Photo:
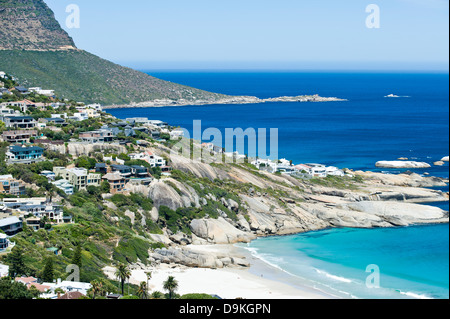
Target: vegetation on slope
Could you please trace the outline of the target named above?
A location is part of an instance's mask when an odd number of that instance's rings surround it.
[[[38,86],[43,88],[54,89],[56,94],[62,98],[91,103],[100,103],[105,105],[120,104],[128,104],[132,102],[141,102],[167,98],[175,100],[184,99],[193,101],[197,99],[216,100],[224,97],[224,95],[212,93],[165,81],[152,77],[144,73],[109,62],[85,51],[78,50],[58,51],[30,51],[9,50],[0,52],[0,70],[12,74],[25,86]]]

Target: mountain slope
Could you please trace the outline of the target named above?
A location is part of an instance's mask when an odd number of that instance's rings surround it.
[[[61,27],[55,18],[54,14],[42,0],[0,0],[0,70],[12,75],[17,78],[20,83],[27,86],[37,86],[47,89],[54,89],[58,96],[88,103],[97,102],[107,105],[145,102],[157,99],[186,100],[191,101],[202,100],[214,102],[226,96],[192,88],[161,80],[148,75],[113,63],[82,50],[78,50],[70,37]]]
[[[48,89],[54,89],[58,96],[91,103],[96,102],[107,105],[116,104],[125,104],[133,102],[142,102],[166,98],[174,100],[184,99],[189,100],[203,99],[213,101],[224,97],[224,95],[212,93],[169,82],[158,79],[132,69],[123,67],[84,51],[78,50],[54,51],[29,51],[8,50],[0,52],[0,70],[13,75],[25,86],[38,86]]]
[[[40,0],[0,0],[0,49],[5,50],[23,49],[26,50],[56,50],[75,47],[73,40],[60,26],[56,20],[54,14],[44,2]]]

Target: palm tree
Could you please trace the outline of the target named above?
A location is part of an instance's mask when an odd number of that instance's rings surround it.
[[[169,293],[169,299],[172,299],[174,293],[178,288],[178,283],[173,276],[169,276],[167,280],[165,281],[163,285],[163,289],[168,291]]]
[[[149,281],[152,277],[152,273],[153,272],[149,271],[147,273],[146,271],[147,283],[147,287],[149,287]]]
[[[102,282],[101,282],[97,280],[93,280],[91,283],[91,287],[92,285],[91,291],[93,295],[93,299],[95,299],[98,293],[100,296],[103,292],[103,286]]]
[[[148,287],[146,282],[144,281],[142,282],[141,282],[137,292],[138,296],[142,299],[148,299]]]
[[[131,274],[128,268],[125,264],[119,264],[119,266],[118,266],[115,274],[118,279],[120,280],[121,284],[122,295],[124,295],[124,285],[125,281],[131,277]]]

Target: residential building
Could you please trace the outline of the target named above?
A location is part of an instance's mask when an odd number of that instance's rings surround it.
[[[132,171],[132,175],[137,178],[145,178],[150,176],[148,168],[143,166],[137,165],[132,165],[131,167]]]
[[[124,165],[114,165],[114,164],[110,166],[111,168],[112,173],[118,172],[119,173],[124,177],[128,178],[132,176],[132,167]]]
[[[19,282],[23,284],[29,289],[32,287],[35,287],[39,292],[43,293],[49,290],[52,287],[49,285],[45,285],[38,283],[38,279],[33,277],[18,277],[14,279],[16,280],[14,281]]]
[[[62,281],[59,278],[56,283],[43,283],[43,285],[51,287],[47,290],[47,294],[40,295],[42,298],[49,299],[78,299],[84,296],[86,296],[89,290],[93,286],[89,283],[70,281]],[[65,294],[59,294],[55,292],[58,288],[65,292]]]
[[[2,230],[6,235],[11,236],[12,236],[22,231],[23,227],[23,224],[21,220],[17,217],[13,216],[14,217],[10,217],[3,219],[0,220],[0,230]]]
[[[34,146],[30,147],[20,146],[10,146],[8,152],[6,152],[7,164],[29,164],[37,162],[44,160],[43,155],[44,149],[40,147]]]
[[[21,112],[25,112],[29,109],[27,108],[35,108],[37,104],[29,100],[25,99],[26,100],[17,101],[7,102],[3,103],[8,106],[20,107]]]
[[[221,147],[217,146],[212,143],[204,143],[200,146],[205,149],[211,151],[209,152],[218,153],[220,154],[224,152],[224,149]]]
[[[64,192],[65,194],[70,195],[74,194],[74,186],[64,179],[62,179],[52,182],[53,185]]]
[[[63,217],[63,210],[61,205],[50,203],[44,198],[3,198],[3,205],[9,209],[23,214],[24,215],[35,215],[33,216],[40,219],[46,217],[54,223],[59,224],[72,221],[70,217]]]
[[[22,129],[31,129],[36,127],[37,123],[37,122],[33,117],[27,116],[7,116],[2,120],[5,122],[5,126],[9,128]]]
[[[8,107],[7,108],[7,103],[2,103],[0,109],[0,116],[2,121],[3,121],[3,117],[8,116],[18,116],[22,114],[20,112]],[[1,94],[3,90],[1,88],[0,90],[0,94]]]
[[[14,179],[12,175],[3,175],[1,176],[0,177],[0,194],[5,194],[17,196],[24,195],[26,195],[26,190],[25,185],[21,182],[15,179]]]
[[[106,164],[104,163],[97,163],[95,166],[95,170],[97,173],[106,174],[108,173],[108,168]]]
[[[148,124],[154,126],[161,128],[166,128],[168,127],[168,123],[158,120],[150,120],[149,119]]]
[[[129,180],[129,179],[123,176],[118,172],[114,172],[116,173],[109,173],[104,176],[103,175],[103,179],[107,181],[110,185],[110,193],[113,194],[120,193],[125,191],[125,186]]]
[[[4,142],[21,144],[30,143],[30,138],[38,136],[37,135],[37,131],[35,130],[15,130],[11,131],[6,131],[2,133],[2,139]]]
[[[14,89],[20,93],[23,94],[28,94],[30,93],[28,89],[22,86],[16,86]]]
[[[135,153],[129,155],[129,157],[133,160],[141,160],[145,161],[150,164],[151,167],[162,167],[167,165],[167,162],[162,157],[155,155],[148,151],[147,152]]]
[[[79,138],[84,142],[93,143],[99,143],[112,142],[115,136],[115,135],[111,129],[100,129],[95,131],[85,132],[79,134]]]
[[[179,139],[183,137],[184,135],[184,131],[181,129],[176,129],[171,131],[170,132],[170,138],[173,140]]]
[[[54,172],[45,170],[43,171],[41,171],[40,175],[45,177],[50,181],[51,181],[55,180],[56,176],[56,174]]]
[[[127,118],[125,121],[131,124],[136,125],[141,124],[139,125],[144,125],[149,123],[149,122],[148,118],[144,117],[136,117],[132,118]]]
[[[40,95],[44,95],[50,97],[54,97],[55,95],[54,90],[43,90],[42,88],[38,87],[32,87],[34,88],[29,88],[29,91]]]
[[[36,217],[30,217],[25,219],[25,222],[29,228],[34,229],[32,230],[36,231],[40,229],[41,222],[41,219]]]
[[[327,177],[327,171],[325,165],[320,164],[316,164],[312,163],[313,164],[306,164],[306,165],[311,167],[310,174],[313,177],[317,177],[322,178]]]
[[[78,112],[74,113],[74,115],[68,118],[75,121],[80,121],[87,120],[89,118],[88,113],[83,111],[84,112]]]
[[[344,171],[337,168],[338,167],[329,166],[331,167],[326,167],[326,172],[327,176],[337,176],[341,177],[345,176],[345,175]]]
[[[7,235],[0,233],[0,252],[6,250],[9,246],[9,241]],[[0,277],[3,277],[1,268],[0,269]],[[1,264],[0,266],[1,267]]]
[[[67,124],[63,118],[57,117],[53,117],[51,118],[45,118],[38,120],[41,122],[47,124],[63,125]]]
[[[54,170],[53,170],[57,177],[61,177],[70,183],[74,188],[78,190],[85,189],[89,186],[100,186],[101,180],[101,175],[97,173],[89,173],[87,169],[83,168],[72,168],[58,167],[54,167]]]

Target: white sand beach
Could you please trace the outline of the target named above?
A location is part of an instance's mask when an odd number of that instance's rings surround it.
[[[238,298],[251,299],[324,299],[335,298],[319,291],[308,287],[293,286],[281,281],[268,279],[267,277],[274,277],[278,270],[253,257],[250,253],[230,245],[213,245],[209,246],[196,246],[192,248],[193,250],[210,251],[233,252],[233,254],[245,257],[251,264],[250,269],[242,268],[230,268],[216,269],[194,268],[163,264],[145,269],[135,269],[131,271],[130,283],[138,285],[141,281],[147,281],[146,271],[152,271],[152,277],[149,282],[149,287],[151,291],[159,291],[165,293],[163,287],[163,283],[169,276],[173,276],[179,283],[179,287],[176,292],[181,295],[191,293],[205,293],[218,296],[224,299],[234,299]],[[114,269],[107,266],[104,270],[110,278],[114,279]],[[255,268],[259,275],[254,272]]]

